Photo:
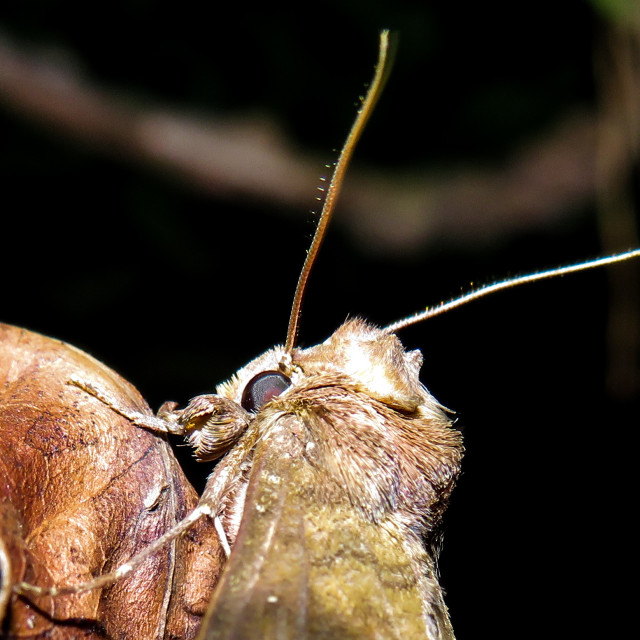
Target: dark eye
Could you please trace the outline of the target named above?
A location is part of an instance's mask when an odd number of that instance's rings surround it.
[[[254,376],[247,384],[243,392],[241,403],[242,407],[247,411],[252,412],[256,412],[260,409],[273,398],[278,396],[291,385],[290,379],[286,376],[276,371],[267,371]]]

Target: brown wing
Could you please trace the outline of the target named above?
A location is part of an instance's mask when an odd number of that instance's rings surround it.
[[[296,416],[280,416],[269,427],[256,449],[241,525],[230,557],[198,636],[200,640],[263,639],[380,638],[425,638],[429,640],[452,640],[453,636],[437,583],[431,575],[431,564],[422,548],[418,551],[388,523],[374,523],[367,519],[352,505],[323,490],[323,473],[308,460],[300,436],[304,427]]]

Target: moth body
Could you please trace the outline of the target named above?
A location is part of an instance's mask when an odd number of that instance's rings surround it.
[[[210,477],[203,501],[219,495],[217,508],[232,550],[204,622],[200,638],[320,638],[324,637],[453,638],[435,569],[435,550],[441,517],[459,470],[462,448],[461,437],[442,408],[417,378],[422,358],[418,351],[405,352],[398,338],[357,319],[342,325],[326,342],[307,349],[294,349],[284,375],[291,384],[242,420],[246,426],[233,447],[242,457],[223,458]],[[278,346],[250,363],[217,389],[217,397],[236,404],[239,414],[249,386],[264,372],[282,372],[283,350]],[[223,487],[219,477],[229,475]]]

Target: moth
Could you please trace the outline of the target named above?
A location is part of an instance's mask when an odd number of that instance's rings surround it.
[[[436,569],[442,516],[460,470],[463,442],[449,411],[435,400],[418,379],[423,356],[417,351],[405,351],[396,331],[490,292],[639,256],[638,251],[504,281],[380,329],[360,319],[348,320],[320,345],[304,349],[296,347],[297,328],[306,280],[321,242],[351,154],[384,82],[389,35],[383,33],[376,75],[339,160],[327,192],[323,213],[297,288],[285,344],[263,354],[210,394],[196,397],[183,409],[167,402],[154,418],[130,409],[118,397],[80,377],[68,380],[97,402],[145,430],[185,435],[201,461],[218,461],[196,509],[179,524],[105,577],[82,584],[47,588],[21,583],[15,590],[24,595],[79,593],[119,580],[137,570],[143,561],[204,517],[212,519],[227,559],[198,635],[201,640],[217,638],[421,638],[446,640],[454,637]]]

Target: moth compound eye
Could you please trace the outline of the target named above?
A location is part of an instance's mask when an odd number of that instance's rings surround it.
[[[265,371],[253,377],[246,385],[242,396],[241,405],[246,411],[255,413],[273,398],[278,396],[284,392],[291,384],[290,378],[277,371]]]

